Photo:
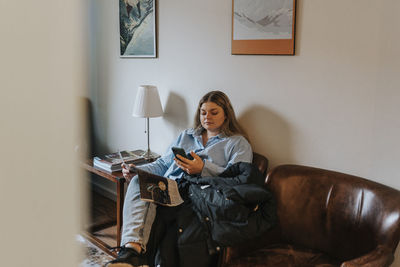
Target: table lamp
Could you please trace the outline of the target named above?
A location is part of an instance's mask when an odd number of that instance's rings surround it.
[[[163,115],[163,112],[158,91],[156,86],[150,85],[141,85],[138,89],[134,105],[132,116],[137,117],[142,117],[146,118],[146,122],[147,142],[147,149],[143,156],[147,159],[155,159],[158,155],[150,151],[149,132],[149,117],[159,117]]]

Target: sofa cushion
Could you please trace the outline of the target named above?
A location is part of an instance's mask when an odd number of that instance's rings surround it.
[[[282,267],[340,267],[340,262],[320,252],[291,245],[281,244],[257,250],[237,259],[235,259],[224,266],[235,267],[263,267],[267,266]]]

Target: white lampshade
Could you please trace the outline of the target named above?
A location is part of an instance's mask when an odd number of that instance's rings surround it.
[[[138,89],[135,101],[132,115],[136,117],[158,117],[163,115],[163,112],[158,91],[156,86],[150,85],[141,85]]]

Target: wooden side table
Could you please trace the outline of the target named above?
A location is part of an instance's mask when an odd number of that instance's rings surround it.
[[[84,236],[104,251],[109,254],[113,256],[117,256],[117,253],[110,250],[112,246],[107,244],[92,234],[95,232],[111,226],[116,225],[117,230],[116,241],[115,246],[119,246],[121,241],[121,232],[123,217],[123,208],[125,193],[125,184],[126,180],[123,176],[122,171],[120,171],[109,173],[96,168],[93,165],[93,160],[89,160],[82,164],[83,168],[91,173],[95,174],[100,177],[104,178],[116,183],[116,190],[117,194],[116,205],[116,209],[117,213],[116,220],[112,221],[104,222],[100,224],[92,226]],[[144,164],[152,162],[156,160],[159,156],[157,156],[151,159],[146,160],[146,162],[142,162],[137,166]]]
[[[103,250],[109,254],[115,256],[115,253],[110,251],[110,246],[92,234],[97,231],[116,224],[117,231],[116,242],[116,246],[120,246],[121,236],[121,232],[123,211],[124,195],[125,195],[124,186],[126,181],[121,171],[110,173],[101,170],[93,167],[93,160],[88,160],[87,162],[82,164],[84,169],[101,177],[109,180],[116,183],[116,190],[117,194],[116,205],[117,216],[116,217],[116,221],[111,221],[103,223],[99,225],[92,226],[89,230],[86,236],[90,241],[94,243]]]

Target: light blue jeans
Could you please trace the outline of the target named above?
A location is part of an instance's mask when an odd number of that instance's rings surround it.
[[[154,221],[156,213],[156,204],[149,202],[142,201],[140,198],[140,192],[138,180],[138,176],[137,175],[133,177],[128,186],[125,198],[123,209],[123,222],[122,231],[121,246],[125,245],[126,243],[131,242],[139,243],[144,251],[146,250],[146,246],[148,242],[151,230],[152,225]]]

